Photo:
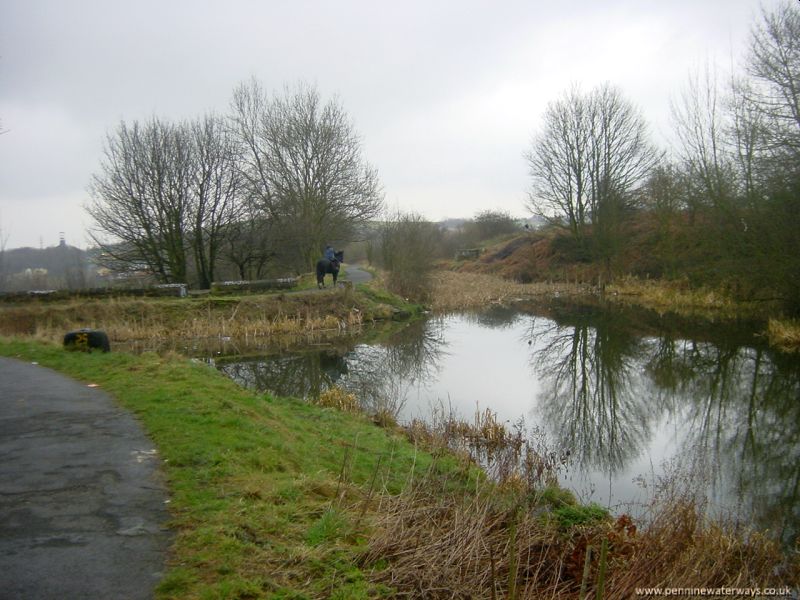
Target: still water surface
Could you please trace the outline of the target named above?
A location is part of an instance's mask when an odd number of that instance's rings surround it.
[[[429,417],[435,410],[451,411],[471,421],[477,409],[490,409],[510,425],[521,420],[545,433],[548,446],[561,453],[569,449],[570,463],[560,476],[563,484],[584,498],[618,510],[634,510],[630,503],[645,503],[659,479],[667,474],[702,477],[702,486],[714,511],[732,512],[761,529],[769,529],[790,545],[800,530],[800,359],[771,351],[748,327],[679,323],[641,312],[550,307],[547,311],[498,308],[478,314],[459,314],[416,322],[381,343],[351,343],[246,359],[228,358],[217,361],[217,367],[242,384],[262,391],[309,398],[334,385],[353,391],[369,411],[388,406],[402,421]]]

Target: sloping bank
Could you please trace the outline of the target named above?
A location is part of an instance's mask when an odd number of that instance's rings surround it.
[[[172,496],[170,505],[176,537],[165,578],[156,593],[159,598],[228,598],[523,597],[577,598],[583,590],[605,589],[605,598],[632,597],[635,587],[678,586],[776,587],[800,584],[800,566],[797,555],[787,556],[765,536],[703,521],[685,497],[671,498],[654,510],[648,523],[634,524],[625,514],[614,519],[598,506],[578,506],[568,492],[549,486],[533,486],[512,472],[499,485],[488,481],[459,455],[445,450],[434,438],[464,426],[450,423],[437,434],[418,424],[404,432],[376,427],[364,416],[246,391],[209,367],[178,356],[67,353],[56,345],[7,339],[0,341],[0,354],[33,361],[102,387],[139,418],[159,450]],[[489,420],[477,430],[466,431],[469,437],[517,451],[524,446]],[[541,474],[547,453],[522,451],[529,474]],[[432,453],[418,451],[419,447],[440,448]]]

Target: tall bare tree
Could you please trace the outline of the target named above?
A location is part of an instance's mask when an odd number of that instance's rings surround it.
[[[748,62],[748,71],[754,81],[750,98],[768,124],[765,130],[770,149],[780,155],[789,153],[795,162],[800,154],[800,8],[797,2],[785,0],[773,12],[763,11],[761,23],[756,26],[751,37],[750,55]]]
[[[93,176],[90,188],[92,200],[87,209],[97,225],[91,235],[94,242],[102,249],[108,265],[115,269],[147,269],[163,282],[186,282],[188,272],[187,259],[187,222],[190,200],[189,186],[191,181],[189,147],[186,137],[178,126],[154,118],[144,124],[134,121],[132,125],[121,122],[114,133],[108,133],[100,173]]]
[[[753,30],[747,65],[750,79],[746,105],[752,116],[750,122],[761,135],[756,140],[755,161],[760,189],[747,223],[750,254],[753,258],[750,280],[778,291],[783,297],[788,308],[795,314],[800,314],[800,237],[796,234],[800,228],[800,6],[797,2],[785,0],[772,11],[763,10],[761,20]]]
[[[286,88],[282,95],[268,97],[256,80],[236,88],[232,104],[232,119],[245,152],[242,164],[251,197],[258,200],[267,214],[277,222],[285,243],[295,247],[300,264],[305,268],[314,263],[326,241],[349,239],[356,226],[377,216],[382,206],[383,195],[377,172],[363,159],[360,141],[348,116],[336,101],[323,102],[318,91],[309,85],[301,84],[294,89]]]
[[[728,140],[729,126],[728,115],[715,69],[707,65],[704,71],[691,74],[687,85],[681,92],[679,98],[671,103],[673,123],[678,139],[678,154],[684,168],[689,189],[687,198],[690,210],[695,211],[704,206],[709,205],[715,208],[722,208],[731,201],[736,189],[736,182],[733,158]]]
[[[188,282],[193,271],[198,285],[207,288],[213,277],[223,238],[239,215],[238,192],[239,183],[235,147],[230,134],[220,118],[210,115],[193,122],[175,124],[155,118],[142,124],[135,121],[130,125],[123,122],[108,136],[100,172],[94,175],[90,189],[92,200],[87,209],[97,225],[92,238],[103,251],[104,262],[116,270],[147,270],[163,282]]]
[[[545,112],[543,129],[534,139],[532,147],[525,155],[533,181],[528,206],[532,212],[543,216],[552,222],[565,223],[576,238],[583,238],[585,226],[589,223],[590,205],[589,177],[587,169],[589,136],[588,102],[586,97],[575,87],[566,92],[562,98],[549,104]]]
[[[190,190],[190,215],[192,230],[191,246],[194,254],[198,285],[202,288],[208,288],[214,279],[215,268],[227,236],[235,234],[231,229],[245,214],[239,197],[241,185],[235,142],[232,134],[222,119],[213,115],[208,115],[191,123],[190,128],[193,154],[192,179]]]
[[[222,255],[225,260],[235,267],[237,275],[241,280],[261,279],[266,275],[268,266],[278,254],[279,249],[277,240],[280,236],[277,230],[275,221],[257,205],[249,201],[242,202],[243,214],[229,226]]]
[[[565,224],[577,240],[583,240],[590,224],[596,231],[610,233],[624,213],[636,203],[637,192],[661,156],[648,139],[646,123],[634,106],[624,98],[618,88],[605,84],[584,95],[578,88],[572,88],[560,99],[549,104],[544,115],[544,127],[534,139],[531,148],[525,155],[533,182],[528,204],[531,211],[557,223]]]

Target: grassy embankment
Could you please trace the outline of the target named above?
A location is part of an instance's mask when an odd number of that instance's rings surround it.
[[[406,432],[376,427],[364,417],[293,400],[261,396],[242,389],[215,371],[177,356],[67,353],[53,344],[0,340],[0,354],[31,360],[101,386],[137,415],[158,448],[172,496],[170,504],[176,536],[168,570],[156,593],[159,598],[364,598],[403,596],[419,598],[481,597],[578,598],[582,587],[591,592],[603,586],[606,598],[631,598],[635,586],[771,586],[800,584],[798,557],[787,560],[773,541],[729,525],[703,522],[687,497],[667,495],[651,507],[648,520],[635,525],[626,515],[614,520],[600,507],[578,505],[568,492],[546,485],[554,467],[553,456],[503,428],[487,412],[473,426],[446,420],[431,428],[415,422]],[[478,445],[483,456],[494,456],[496,483],[478,474],[463,452],[449,452],[457,438]],[[344,408],[354,403],[336,392],[324,401]]]

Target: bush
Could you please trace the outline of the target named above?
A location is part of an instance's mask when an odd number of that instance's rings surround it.
[[[388,287],[394,292],[406,298],[421,301],[428,299],[431,286],[430,279],[439,231],[435,225],[414,214],[397,215],[383,225],[379,241],[379,264],[390,273]]]
[[[601,506],[595,503],[585,505],[580,505],[566,504],[554,510],[552,515],[561,530],[568,530],[576,526],[594,524],[611,518],[609,512]]]

